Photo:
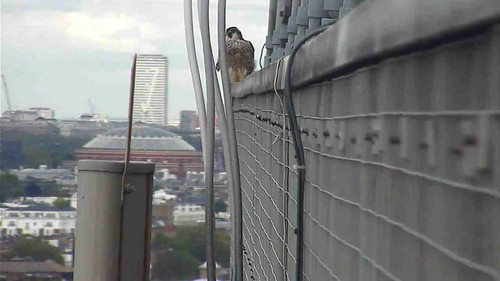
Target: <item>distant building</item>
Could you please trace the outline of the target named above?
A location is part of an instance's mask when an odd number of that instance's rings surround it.
[[[137,61],[135,77],[135,85],[133,115],[134,122],[141,121],[147,123],[163,125],[167,125],[167,106],[168,102],[167,91],[167,84],[168,80],[167,69],[167,57],[160,55],[153,55],[141,54],[137,56]]]
[[[35,111],[38,115],[38,116],[43,118],[46,119],[54,119],[55,117],[55,111],[52,109],[45,107],[33,107],[28,110],[33,111]]]
[[[174,219],[174,225],[178,226],[185,225],[194,225],[205,222],[205,211],[203,207],[199,205],[181,204],[182,205],[177,205],[174,209],[173,215]]]
[[[156,169],[154,176],[155,181],[162,182],[168,181],[169,179],[178,178],[174,175],[170,175],[170,173],[168,169]]]
[[[162,226],[162,227],[166,226],[170,226],[174,225],[174,221],[173,217],[174,207],[176,202],[172,200],[163,202],[159,202],[154,200],[152,209],[152,213],[153,221],[161,221],[163,225]]]
[[[8,117],[2,117],[0,124],[0,128],[2,133],[13,132],[24,132],[29,134],[38,135],[58,134],[58,129],[56,125],[56,121],[52,119],[46,119],[42,117],[27,115],[22,117],[17,116],[13,116],[12,119]],[[34,119],[30,118],[32,117],[37,117]],[[25,119],[19,119],[23,117]]]
[[[133,126],[131,148],[131,161],[137,161],[154,162],[157,170],[168,169],[169,173],[175,175],[179,178],[185,178],[186,171],[203,171],[202,153],[196,150],[179,136],[166,130],[142,123],[135,123]],[[98,136],[83,146],[83,148],[76,150],[75,156],[77,160],[88,159],[100,160],[123,161],[125,153],[127,128],[117,128],[109,131]]]
[[[55,179],[57,185],[60,186],[62,191],[66,191],[70,193],[73,193],[77,191],[77,179],[75,175],[65,175]]]
[[[161,189],[156,191],[153,194],[153,204],[160,204],[165,203],[168,201],[172,201],[176,199],[176,195],[167,193],[165,190]]]
[[[205,180],[205,173],[203,172],[194,172],[190,171],[192,172],[187,172],[186,179],[186,183],[189,185],[196,186],[200,186],[204,184]]]
[[[64,136],[79,137],[90,138],[94,137],[100,133],[103,133],[113,128],[119,127],[123,127],[126,125],[122,122],[108,122],[107,116],[96,114],[83,114],[77,119],[69,119],[59,120],[56,124],[60,131],[60,135]]]
[[[100,122],[102,122],[107,123],[108,121],[107,116],[102,114],[85,114],[87,113],[80,115],[79,120],[82,121]]]
[[[8,118],[12,121],[33,121],[40,117],[44,119],[54,119],[55,117],[55,111],[52,109],[44,107],[33,107],[27,110],[11,110],[3,112],[2,117]]]
[[[46,165],[42,165],[37,169],[33,169],[31,168],[18,170],[14,170],[10,171],[10,172],[18,177],[20,181],[35,180],[48,181],[46,180],[55,181],[59,178],[73,175],[72,174],[72,171],[67,169],[49,169]]]
[[[32,202],[41,204],[45,204],[52,205],[53,202],[59,198],[59,197],[52,196],[48,196],[46,197],[19,197],[12,200],[12,203],[23,204],[24,204],[27,202]]]
[[[205,206],[206,203],[205,194],[204,188],[203,187],[200,191],[202,192],[198,196],[194,195],[185,196],[182,202],[185,204],[190,205]],[[196,192],[192,192],[193,195]]]
[[[76,222],[76,209],[70,207],[62,209],[43,204],[24,207],[8,207],[0,205],[0,209],[3,209],[3,215],[0,219],[0,227],[2,235],[14,235],[27,234],[35,236],[48,236],[56,234],[61,234],[74,233]]]
[[[186,110],[184,110],[180,112],[180,130],[183,131],[195,131],[199,128],[199,124],[198,115],[196,111]]]
[[[51,280],[55,281],[64,280],[72,280],[73,271],[72,268],[61,265],[51,260],[47,260],[42,262],[28,261],[2,261],[0,268],[0,276],[4,276],[5,279],[0,280]]]
[[[63,136],[68,137],[91,138],[110,129],[109,127],[103,124],[95,122],[80,122],[76,121],[72,122],[64,121],[62,122],[58,122],[57,125],[60,130],[60,134]]]
[[[26,110],[14,110],[10,111],[7,111],[3,112],[2,117],[7,118],[12,121],[33,121],[40,117],[36,111]]]

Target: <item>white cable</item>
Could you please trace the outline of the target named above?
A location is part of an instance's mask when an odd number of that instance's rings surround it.
[[[232,160],[230,156],[230,151],[228,129],[226,117],[226,114],[218,81],[216,74],[214,72],[215,97],[216,112],[218,117],[218,123],[221,135],[223,150],[223,155],[227,173],[228,179],[228,184],[231,188],[229,190],[230,198],[234,199],[234,193],[232,188],[234,185],[234,178],[232,166]],[[233,244],[233,250],[236,248]],[[234,212],[233,209],[235,208],[231,208],[232,212]],[[234,221],[233,217],[231,220]]]
[[[205,220],[206,228],[206,251],[207,273],[207,279],[210,281],[216,281],[215,262],[214,236],[215,228],[214,199],[214,152],[215,122],[215,90],[213,72],[212,48],[210,42],[209,13],[209,0],[198,0],[199,16],[199,21],[202,38],[206,82],[207,102],[207,128],[206,141],[206,157],[207,157],[205,170],[206,178],[205,182],[206,194]]]
[[[196,48],[194,38],[193,20],[192,9],[192,0],[184,0],[184,13],[185,33],[187,50],[189,63],[193,86],[195,93],[196,102],[198,114],[198,118],[200,127],[202,150],[204,157],[203,157],[205,166],[208,158],[206,154],[207,151],[206,146],[206,126],[207,126],[205,102],[204,98],[199,69],[196,53]]]
[[[233,194],[233,200],[232,204],[234,227],[233,231],[234,249],[234,260],[236,269],[235,276],[232,276],[233,280],[243,280],[243,262],[242,245],[243,241],[242,230],[242,205],[240,172],[237,147],[236,142],[236,133],[234,120],[230,78],[229,77],[227,61],[227,52],[225,38],[226,24],[226,0],[219,0],[218,5],[218,29],[219,61],[221,72],[222,84],[223,88],[228,129],[229,145],[229,150],[224,151],[230,155],[231,163],[228,170],[232,170],[233,182],[232,186]]]
[[[273,86],[274,92],[280,103],[282,112],[282,129],[283,141],[282,145],[283,157],[283,174],[282,176],[283,200],[282,204],[283,208],[283,236],[282,253],[284,261],[283,276],[283,280],[288,280],[287,265],[288,265],[287,258],[288,231],[288,190],[286,186],[285,188],[286,182],[288,169],[285,163],[287,162],[287,147],[288,145],[286,141],[287,134],[286,131],[286,114],[283,102],[279,94],[277,87],[279,70],[284,57],[281,57],[278,61],[276,68],[275,76]],[[277,136],[273,144],[278,140],[279,136]]]

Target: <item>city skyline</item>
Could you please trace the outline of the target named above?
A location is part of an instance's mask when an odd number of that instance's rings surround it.
[[[166,55],[169,59],[169,74],[170,82],[168,86],[169,100],[168,110],[170,119],[178,119],[180,110],[191,110],[196,109],[184,38],[183,3],[179,0],[115,1],[104,1],[52,2],[37,0],[27,2],[6,0],[1,2],[2,24],[1,60],[2,66],[1,72],[7,80],[13,109],[27,109],[31,107],[49,107],[55,110],[57,119],[76,118],[83,113],[89,113],[88,99],[92,100],[95,112],[114,118],[122,118],[127,116],[131,61],[135,53],[150,53]],[[257,1],[243,0],[228,2],[228,26],[238,26],[244,34],[246,39],[251,40],[256,48],[256,60],[267,33],[268,1]],[[216,48],[216,26],[215,21],[211,26],[214,51]],[[8,110],[2,88],[1,112]],[[203,67],[201,48],[198,56],[200,69]],[[215,15],[217,5],[213,2],[210,12]],[[200,48],[199,34],[196,34],[196,44]],[[198,22],[195,9],[194,21]]]

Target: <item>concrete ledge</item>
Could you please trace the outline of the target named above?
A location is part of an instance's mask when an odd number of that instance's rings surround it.
[[[360,65],[361,61],[403,51],[409,52],[418,51],[419,47],[426,44],[430,46],[442,44],[457,40],[457,34],[463,33],[469,37],[500,22],[500,4],[497,0],[367,0],[356,8],[323,33],[305,44],[296,55],[293,72],[293,86],[298,87],[330,78],[341,76],[347,71],[351,71]],[[272,91],[278,63],[274,62],[264,69],[255,72],[248,76],[243,82],[232,84],[233,97],[240,98],[250,94],[258,94]],[[282,63],[278,74],[279,78],[279,89],[283,88],[282,78],[284,74],[286,62]]]

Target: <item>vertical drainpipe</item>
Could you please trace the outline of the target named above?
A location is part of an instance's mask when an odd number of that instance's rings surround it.
[[[276,19],[275,28],[272,39],[273,49],[273,53],[271,58],[271,62],[277,60],[285,55],[286,42],[288,38],[287,28],[288,20],[290,16],[292,7],[292,0],[282,0],[278,2],[278,5]]]
[[[285,55],[286,42],[288,41],[288,27],[289,21],[292,11],[293,0],[284,0],[284,2],[280,11],[279,10],[280,18],[280,22],[282,26],[279,34],[281,51],[280,56],[281,57]]]
[[[227,58],[227,52],[225,40],[226,18],[226,0],[219,0],[218,5],[218,34],[219,58],[222,82],[225,104],[225,108],[228,131],[229,147],[229,151],[224,151],[229,155],[231,165],[228,169],[232,171],[231,175],[233,178],[231,187],[232,189],[232,213],[235,217],[232,217],[233,225],[233,245],[234,255],[233,257],[235,268],[232,280],[243,281],[243,252],[242,247],[243,243],[242,224],[242,197],[240,171],[238,153],[236,133],[233,111],[233,102],[231,92],[231,84],[228,71]]]
[[[269,5],[268,26],[268,32],[266,38],[266,54],[264,64],[264,66],[268,66],[270,62],[270,60],[272,53],[273,48],[272,43],[273,34],[275,29],[276,17],[277,12],[278,0],[270,0]]]
[[[307,30],[309,24],[309,20],[307,16],[309,4],[309,0],[302,0],[302,2],[298,9],[297,16],[297,34],[293,42],[297,42],[301,40],[306,34],[306,30]]]
[[[206,116],[206,110],[201,79],[199,70],[198,61],[196,53],[193,22],[192,3],[193,0],[184,0],[184,19],[186,43],[191,76],[194,90],[200,128],[202,149],[204,162],[204,166],[206,166],[206,162],[208,158],[206,154],[207,151],[206,146],[206,130],[207,125]]]
[[[213,65],[213,55],[210,37],[209,1],[210,0],[198,0],[198,11],[200,28],[202,40],[205,72],[207,121],[206,147],[207,151],[206,153],[207,159],[205,170],[206,207],[205,212],[206,238],[206,250],[207,276],[209,281],[216,281],[215,252],[215,247],[214,243],[215,227],[214,198],[214,163],[213,159],[214,155],[215,123],[215,81]]]
[[[280,56],[280,52],[281,42],[279,36],[280,38],[280,31],[282,27],[279,14],[282,9],[283,0],[278,0],[276,13],[274,26],[274,30],[272,34],[272,52],[270,62],[276,61]]]
[[[328,18],[323,18],[322,21],[321,25],[323,26],[327,25],[332,24],[338,20],[340,11],[339,11],[343,4],[343,0],[324,0],[324,9],[327,14],[328,14]]]
[[[308,16],[309,22],[308,29],[306,33],[307,34],[321,27],[322,18],[324,18],[328,16],[328,15],[324,9],[324,0],[315,0],[313,1],[309,1],[308,12]]]
[[[297,15],[298,9],[300,2],[300,0],[293,0],[292,7],[291,16],[289,19],[287,27],[288,39],[285,48],[285,55],[289,55],[291,51],[293,48],[294,40],[297,33]]]
[[[356,7],[362,2],[365,0],[343,0],[343,3],[342,8],[340,8],[339,18],[341,18],[348,14],[350,10],[354,9]]]

